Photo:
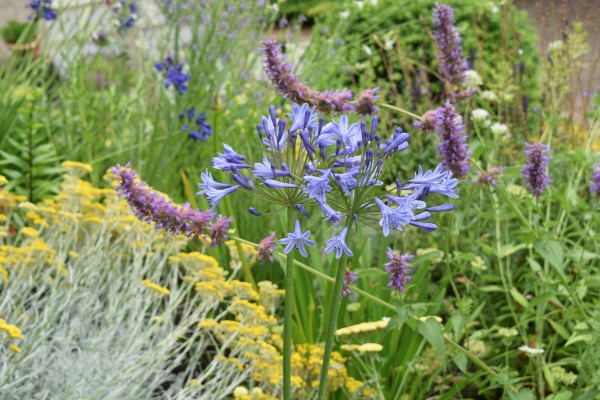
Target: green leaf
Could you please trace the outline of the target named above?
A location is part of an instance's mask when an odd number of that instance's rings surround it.
[[[547,319],[547,320],[557,334],[559,334],[563,339],[567,340],[571,337],[570,336],[566,328],[561,325],[557,322],[554,321],[550,319]]]
[[[573,394],[571,391],[563,391],[550,395],[546,397],[546,400],[568,400],[572,398]]]
[[[513,287],[513,288],[509,289],[512,296],[519,304],[525,308],[528,308],[529,304],[527,300],[517,289]]]
[[[465,354],[461,353],[458,353],[457,355],[453,357],[453,361],[457,366],[463,373],[467,373],[467,362],[468,360]]]
[[[509,393],[509,396],[511,400],[536,400],[536,397],[530,389],[522,389],[518,391],[520,392],[514,393]]]
[[[554,240],[546,240],[542,241],[537,241],[534,243],[534,247],[539,254],[562,275],[564,272],[564,252],[559,242]]]
[[[504,258],[514,253],[527,247],[526,243],[522,243],[517,245],[510,244],[501,246],[498,256],[500,258]]]
[[[445,356],[444,341],[443,332],[440,324],[433,318],[429,318],[425,321],[417,320],[416,322],[417,330],[426,341],[433,346],[444,363],[445,363]]]

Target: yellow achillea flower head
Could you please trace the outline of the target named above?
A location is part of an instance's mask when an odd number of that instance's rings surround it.
[[[379,352],[383,350],[383,346],[377,343],[366,343],[364,344],[346,344],[341,346],[342,351],[343,350],[350,351],[355,351],[363,353],[374,352]]]
[[[142,281],[142,284],[148,288],[164,295],[167,296],[170,294],[170,290],[157,284],[153,283],[147,279],[146,279]]]
[[[29,227],[23,227],[20,232],[26,236],[32,237],[36,237],[39,236],[39,231],[33,228]]]
[[[21,351],[21,350],[17,345],[13,343],[9,347],[10,350],[16,353],[20,353]]]
[[[61,165],[66,172],[77,174],[82,173],[80,172],[86,173],[90,173],[94,170],[90,164],[72,161],[64,161]]]
[[[388,320],[386,319],[384,320],[369,322],[362,323],[342,328],[341,328],[336,331],[336,335],[341,336],[367,332],[383,329],[388,326]]]

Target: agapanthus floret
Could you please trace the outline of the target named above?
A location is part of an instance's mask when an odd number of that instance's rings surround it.
[[[391,139],[382,146],[384,149],[384,154],[388,154],[401,151],[406,149],[409,145],[408,141],[410,134],[403,132],[401,128],[397,128]]]
[[[245,161],[245,157],[239,154],[232,149],[232,147],[226,144],[223,144],[224,148],[224,153],[218,153],[218,157],[213,157],[212,161],[213,167],[222,171],[231,171],[236,169],[251,168]]]
[[[125,198],[138,218],[149,223],[154,222],[157,228],[163,229],[173,234],[184,234],[188,236],[196,236],[203,235],[214,215],[213,211],[202,211],[190,208],[189,204],[178,205],[164,195],[155,191],[144,182],[140,180],[136,172],[128,164],[124,167],[117,165],[111,170],[119,182],[116,191]]]
[[[172,85],[180,95],[184,95],[188,88],[187,82],[191,79],[191,74],[183,72],[184,68],[184,63],[176,64],[171,56],[167,56],[164,62],[155,63],[156,70],[164,76],[164,84],[167,89]]]
[[[343,216],[340,212],[335,210],[325,202],[321,202],[319,199],[315,199],[317,203],[318,203],[322,210],[325,215],[325,220],[330,222],[336,227],[338,227],[339,223],[339,222],[343,217]]]
[[[310,199],[312,198],[324,203],[326,202],[326,193],[331,191],[331,186],[329,185],[329,181],[331,173],[331,169],[329,169],[324,171],[320,170],[321,176],[312,176],[308,175],[304,176],[304,180],[306,184],[304,191]]]
[[[351,292],[351,290],[349,286],[351,283],[356,282],[358,276],[358,272],[353,272],[348,269],[345,270],[342,292],[342,296],[344,297],[348,296]]]
[[[210,206],[212,211],[225,196],[237,190],[240,186],[238,185],[234,186],[227,184],[217,182],[213,179],[211,174],[207,170],[201,174],[202,183],[198,184],[198,187],[202,190],[196,194],[199,195],[205,195]]]
[[[325,125],[321,135],[317,138],[317,143],[324,143],[328,145],[336,144],[339,139],[343,145],[344,150],[348,148],[348,153],[343,154],[351,154],[356,150],[357,144],[361,137],[360,126],[357,122],[349,126],[348,121],[348,117],[345,115],[341,115],[338,122],[332,122]]]
[[[428,170],[425,173],[420,165],[418,171],[415,175],[415,178],[409,180],[410,183],[403,188],[407,190],[420,188],[425,189],[430,193],[438,193],[453,198],[458,198],[458,189],[456,189],[458,182],[457,178],[452,178],[452,172],[443,170],[442,164],[439,164],[434,171]]]
[[[324,254],[327,254],[335,250],[337,260],[341,257],[344,252],[347,256],[352,256],[353,254],[349,247],[347,246],[346,241],[346,237],[348,229],[347,227],[344,227],[341,232],[337,235],[335,235],[330,239],[327,242],[324,250]]]
[[[550,158],[546,154],[550,151],[548,146],[538,142],[532,144],[528,143],[525,144],[526,148],[525,152],[526,160],[526,165],[523,167],[522,172],[523,181],[527,184],[529,189],[537,197],[541,196],[545,189],[552,181],[550,177],[546,172]]]
[[[289,176],[290,174],[289,167],[285,164],[283,164],[284,169],[280,170],[276,169],[275,165],[268,160],[266,155],[263,155],[263,163],[255,163],[252,173],[256,178],[269,179],[273,179],[277,177]]]
[[[465,71],[469,70],[467,60],[462,57],[461,37],[459,31],[454,25],[454,13],[452,8],[448,5],[436,3],[433,13],[434,23],[435,27],[434,36],[438,49],[440,53],[437,57],[440,62],[440,69],[443,79],[454,85],[463,84],[465,77]]]
[[[302,256],[309,257],[305,246],[316,246],[316,243],[313,241],[308,239],[310,236],[310,231],[302,232],[301,229],[300,222],[296,220],[294,232],[288,233],[288,237],[279,240],[279,243],[285,245],[284,253],[288,254],[295,248],[299,251]]]
[[[470,152],[468,151],[467,136],[463,135],[464,127],[462,119],[457,113],[453,105],[448,101],[436,111],[435,129],[438,133],[439,137],[438,153],[442,158],[442,163],[446,169],[451,171],[456,177],[464,177],[470,169],[469,160]]]
[[[317,123],[318,116],[315,112],[314,108],[311,108],[306,102],[300,106],[294,103],[292,106],[292,112],[287,114],[290,119],[292,123],[289,129],[290,132],[293,132],[299,129],[311,129],[317,130],[318,126],[318,121]]]
[[[600,163],[597,163],[596,165],[595,163],[592,179],[589,184],[589,186],[590,192],[598,198],[600,198]]]
[[[410,223],[414,216],[412,212],[398,207],[394,208],[387,205],[377,197],[375,201],[381,212],[382,217],[379,224],[382,227],[384,236],[387,237],[392,229],[402,231],[402,227],[407,225]]]
[[[384,265],[389,277],[388,287],[402,292],[406,289],[406,284],[412,279],[408,274],[410,266],[410,262],[414,256],[408,253],[401,255],[395,252],[389,247],[386,254],[389,260],[389,262]]]

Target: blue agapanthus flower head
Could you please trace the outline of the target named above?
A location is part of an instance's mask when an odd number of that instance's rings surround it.
[[[291,123],[286,122],[272,105],[256,126],[258,137],[264,149],[261,161],[253,162],[225,143],[223,152],[212,159],[214,168],[231,174],[236,185],[219,186],[207,173],[202,174],[201,193],[206,195],[211,205],[216,206],[223,197],[237,190],[252,191],[252,196],[265,200],[273,207],[292,208],[297,212],[297,218],[319,218],[339,229],[325,245],[325,253],[334,252],[338,258],[343,255],[352,256],[352,251],[345,241],[351,233],[347,225],[360,222],[380,226],[385,237],[395,230],[401,231],[410,225],[431,232],[438,227],[429,220],[435,212],[451,211],[453,205],[429,206],[428,196],[436,194],[456,198],[458,181],[439,164],[434,171],[425,171],[421,168],[403,189],[399,181],[395,193],[385,192],[381,178],[388,160],[409,147],[410,134],[399,128],[385,139],[377,133],[379,121],[375,115],[369,123],[364,120],[353,122],[344,114],[327,124],[310,106],[294,104],[290,113]],[[299,230],[299,221],[296,230],[280,241],[289,252],[296,248],[304,255],[307,236]],[[266,211],[250,207],[250,214],[257,216],[264,215]]]
[[[188,137],[194,140],[206,141],[211,136],[213,132],[212,126],[207,122],[205,112],[198,112],[197,114],[195,107],[185,109],[185,113],[180,113],[179,118],[183,123],[181,127],[182,131],[188,132]]]
[[[191,79],[191,75],[184,72],[184,64],[182,63],[176,64],[171,56],[167,56],[164,62],[155,63],[155,68],[164,76],[164,84],[167,89],[172,85],[180,95],[184,95],[188,88],[187,82]]]
[[[52,4],[52,0],[32,0],[27,4],[27,8],[29,8],[34,12],[28,18],[37,20],[41,18],[47,21],[56,20],[57,16],[56,12]]]

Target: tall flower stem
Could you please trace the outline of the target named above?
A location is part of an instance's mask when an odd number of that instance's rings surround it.
[[[407,110],[400,108],[396,107],[386,103],[378,102],[377,105],[386,108],[396,111],[411,117],[417,120],[421,120],[421,116],[415,114]]]
[[[347,260],[347,255],[343,252],[342,255],[339,259],[336,274],[329,313],[329,317],[327,327],[325,346],[319,385],[317,400],[321,400],[325,398],[326,385],[327,385],[328,372],[333,345],[334,336],[336,329],[338,315],[342,297],[342,293],[345,271]],[[347,227],[350,231],[353,220],[349,218]]]
[[[285,279],[285,295],[284,318],[283,349],[283,400],[291,400],[291,359],[292,337],[293,312],[294,290],[293,274],[294,262],[294,252],[290,252],[287,256],[287,261]],[[287,218],[288,232],[294,232],[295,216],[293,208],[289,206],[287,214]]]

